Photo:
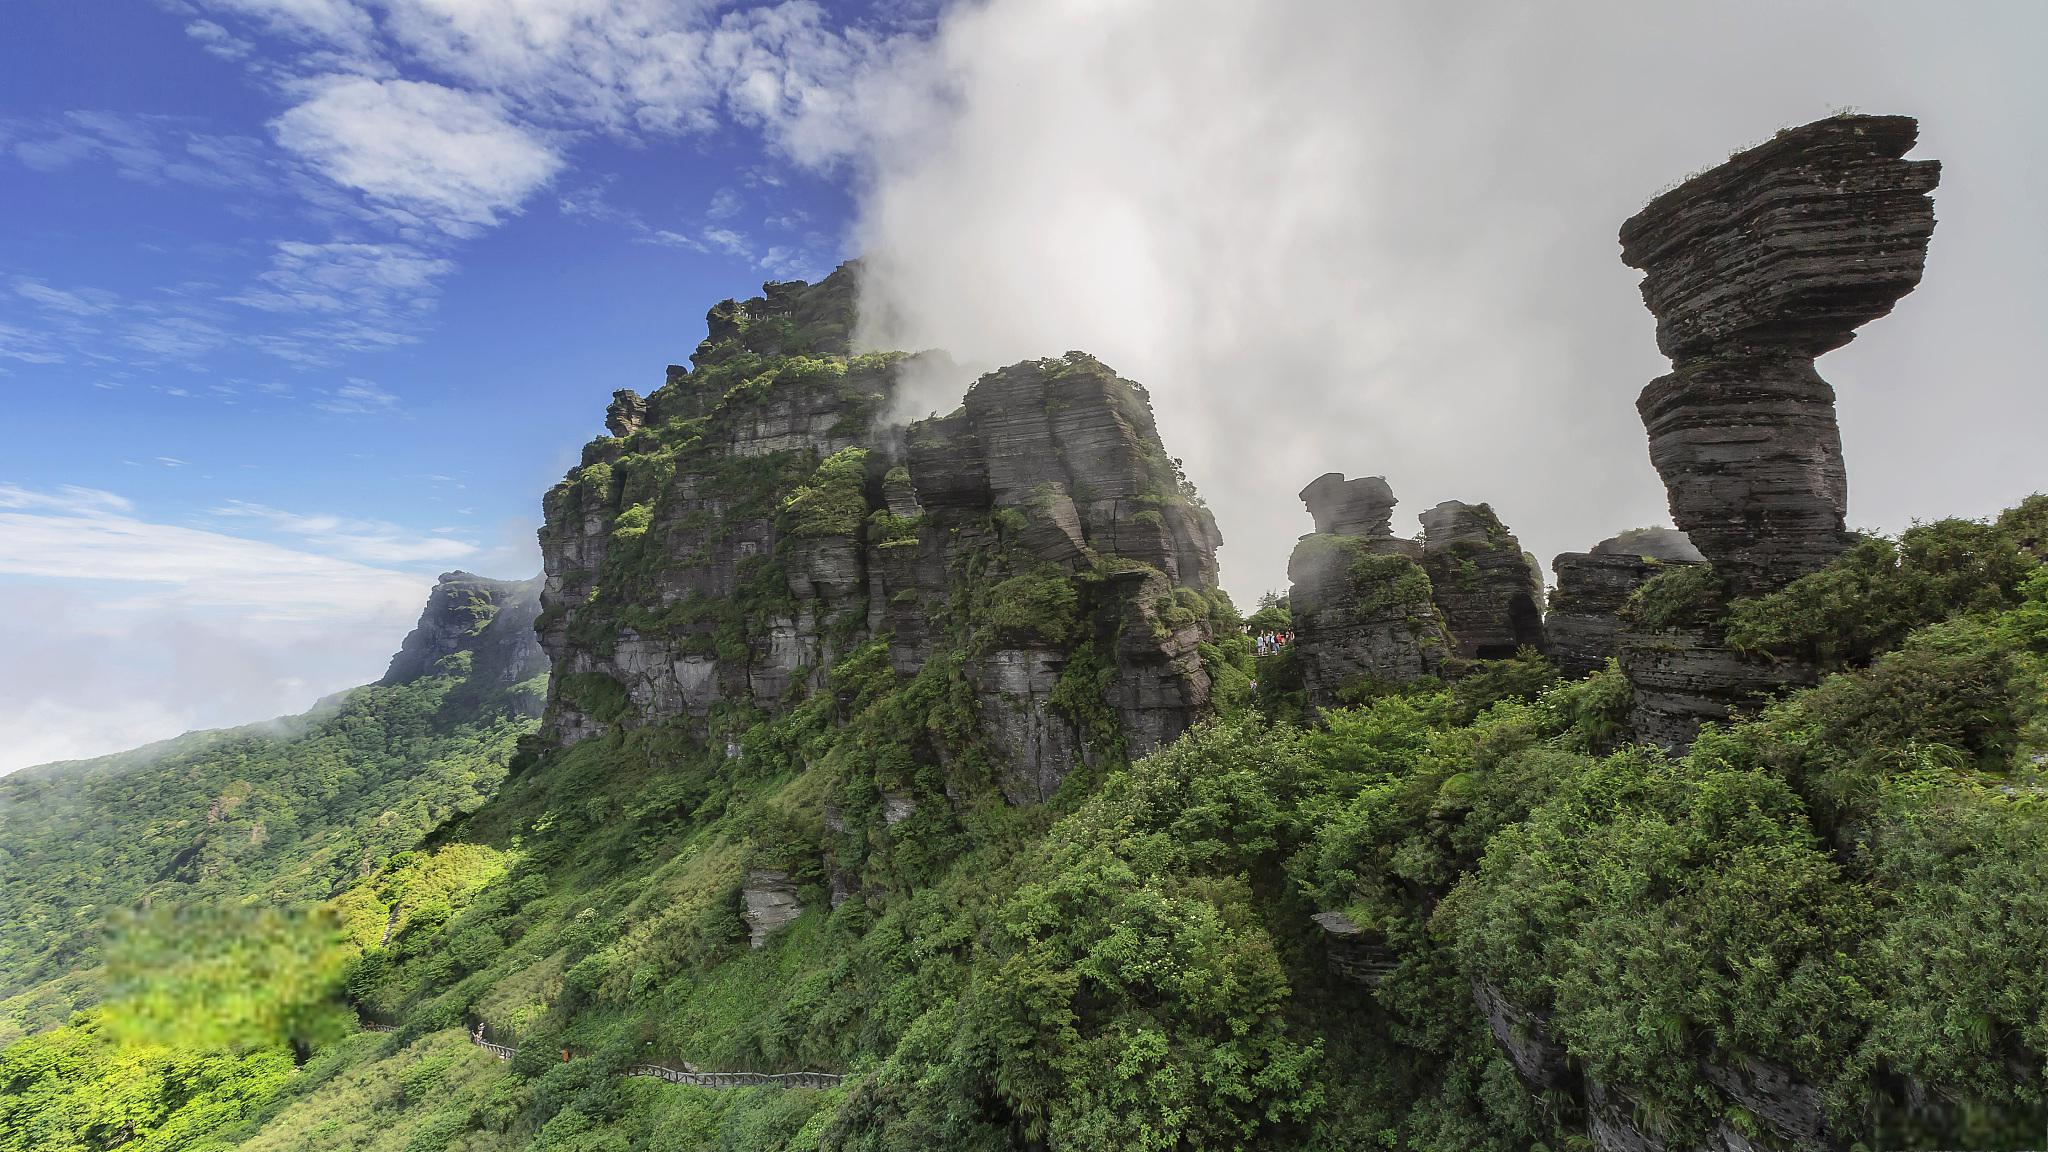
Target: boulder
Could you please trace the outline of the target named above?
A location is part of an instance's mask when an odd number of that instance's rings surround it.
[[[749,872],[742,893],[744,907],[743,916],[749,928],[751,949],[762,948],[770,935],[800,917],[803,910],[796,887],[786,871],[757,868]]]

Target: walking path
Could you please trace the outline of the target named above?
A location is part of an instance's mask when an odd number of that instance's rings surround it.
[[[777,1073],[731,1072],[703,1072],[650,1063],[638,1065],[626,1071],[624,1076],[657,1078],[672,1083],[715,1089],[762,1087],[829,1089],[842,1083],[846,1077],[839,1074],[812,1072]],[[486,1050],[501,1061],[509,1061],[516,1053],[516,1048],[484,1040],[483,1024],[467,1034],[471,1043]],[[393,1026],[364,1022],[360,1025],[366,1031],[386,1033],[396,1030]]]

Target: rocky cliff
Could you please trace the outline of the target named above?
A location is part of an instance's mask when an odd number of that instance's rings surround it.
[[[508,686],[531,679],[547,670],[547,659],[535,636],[534,623],[540,611],[541,577],[520,581],[493,580],[459,570],[440,575],[415,628],[407,635],[379,683],[386,686],[407,683],[445,668],[444,659],[463,653],[470,654],[469,678],[480,686]]]
[[[1585,553],[1561,553],[1552,560],[1557,585],[1550,597],[1544,620],[1549,656],[1567,676],[1580,677],[1597,670],[1616,654],[1622,625],[1620,612],[1638,588],[1671,565],[1698,564],[1703,559],[1682,533],[1669,529],[1637,529],[1604,540]]]
[[[976,380],[955,413],[895,428],[879,420],[910,357],[900,353],[849,354],[857,269],[849,265],[818,284],[769,284],[761,297],[711,309],[706,341],[649,396],[620,392],[578,469],[547,495],[541,540],[546,572],[540,631],[555,672],[543,734],[566,745],[618,728],[673,724],[711,742],[728,741],[760,716],[780,712],[826,687],[831,670],[851,652],[880,643],[895,676],[942,675],[971,698],[972,732],[930,741],[921,755],[947,763],[968,752],[993,766],[1001,791],[1016,803],[1046,798],[1069,769],[1111,749],[1135,755],[1177,735],[1207,710],[1209,682],[1198,650],[1223,599],[1215,589],[1217,528],[1160,444],[1146,392],[1083,353],[1013,365]]]
[[[1545,587],[1540,567],[1487,504],[1470,505],[1452,499],[1422,513],[1424,569],[1431,579],[1432,597],[1443,614],[1456,654],[1465,659],[1509,658],[1522,648],[1545,648],[1544,614]]]
[[[1296,652],[1310,706],[1329,707],[1358,692],[1457,671],[1463,661],[1511,657],[1524,648],[1545,649],[1544,588],[1540,567],[1487,505],[1448,500],[1422,513],[1420,542],[1394,537],[1391,525],[1396,498],[1384,477],[1345,478],[1334,472],[1318,478],[1299,494],[1315,523],[1315,532],[1302,538],[1289,562]]]

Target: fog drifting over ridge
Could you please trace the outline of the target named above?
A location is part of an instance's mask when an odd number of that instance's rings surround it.
[[[2033,200],[2048,172],[2047,87],[2027,56],[2048,34],[2048,9],[1974,4],[1939,14],[1901,4],[1732,3],[1682,12],[1669,5],[1367,6],[1328,0],[1259,7],[1218,0],[995,0],[946,16],[921,70],[945,98],[884,117],[855,244],[864,254],[864,342],[880,347],[945,348],[964,363],[990,365],[1084,348],[1150,389],[1168,449],[1181,456],[1223,527],[1223,580],[1240,602],[1285,584],[1286,556],[1310,523],[1294,494],[1322,471],[1387,475],[1399,499],[1396,531],[1414,532],[1415,514],[1442,500],[1488,501],[1543,562],[1626,528],[1670,521],[1633,400],[1666,367],[1615,232],[1654,193],[1773,133],[1845,107],[1920,117],[1920,155],[1944,161],[1937,226],[1922,287],[1819,367],[1836,387],[1850,474],[1850,525],[1896,531],[1917,518],[1989,514],[2048,484],[2037,443],[2048,420],[2048,327],[2040,324],[2048,230]],[[964,380],[938,382],[918,409],[950,409]]]

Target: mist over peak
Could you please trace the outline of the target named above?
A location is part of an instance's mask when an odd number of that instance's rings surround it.
[[[1940,200],[1984,206],[1947,215],[1927,290],[1859,344],[1832,357],[1857,495],[1850,523],[1896,529],[1917,516],[1989,512],[2033,483],[2016,429],[2048,418],[2048,402],[2001,386],[2048,349],[2010,310],[2048,246],[2038,219],[1993,211],[2037,162],[2006,143],[2024,134],[2017,105],[1948,81],[1960,53],[2009,54],[2010,39],[1960,21],[1929,23],[1892,4],[1841,11],[1747,3],[1688,11],[1591,5],[1410,10],[1315,2],[1273,11],[1214,2],[1096,6],[999,0],[950,12],[904,81],[934,85],[936,100],[880,104],[855,245],[863,254],[863,345],[945,349],[963,365],[988,366],[1083,347],[1152,389],[1162,430],[1214,507],[1227,539],[1223,578],[1240,601],[1283,584],[1283,559],[1308,518],[1283,515],[1302,479],[1327,470],[1386,474],[1409,499],[1396,530],[1414,533],[1413,512],[1445,499],[1492,502],[1539,556],[1583,548],[1624,528],[1669,522],[1631,401],[1661,364],[1632,273],[1615,258],[1614,227],[1653,191],[1721,160],[1731,147],[1848,105],[1916,110],[1925,125],[1923,149],[1951,160]],[[1856,467],[1967,440],[1974,448],[1942,469]],[[1967,413],[1992,405],[2031,416],[1990,434]],[[965,369],[932,382],[933,409],[973,376]],[[1940,400],[1923,386],[1932,363],[1948,364]]]

